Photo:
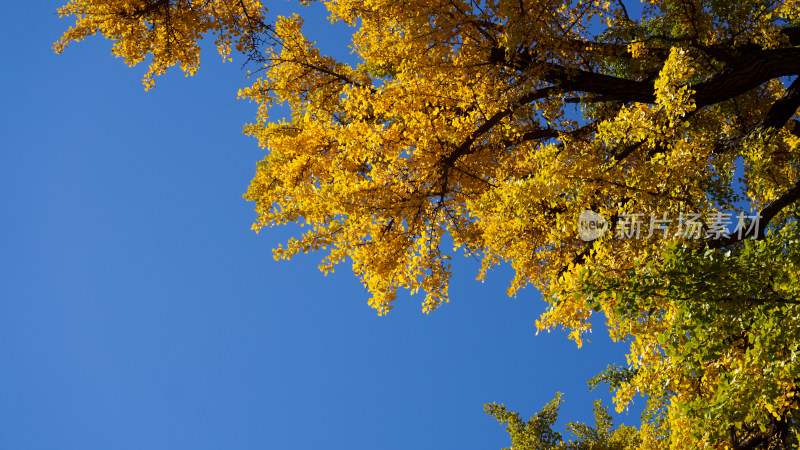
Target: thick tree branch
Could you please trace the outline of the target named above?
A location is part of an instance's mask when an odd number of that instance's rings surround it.
[[[748,133],[741,134],[732,138],[721,140],[714,149],[714,153],[723,153],[733,149],[749,139],[768,132],[771,130],[776,130],[785,126],[800,107],[800,77],[797,77],[791,85],[784,92],[779,99],[775,101],[761,122]],[[798,122],[793,119],[792,124],[791,132],[796,134]]]
[[[723,69],[704,81],[691,87],[696,91],[694,98],[698,108],[724,101],[742,94],[772,79],[787,76],[800,75],[800,48],[785,48],[787,49],[764,50],[754,53],[748,53],[726,65]]]
[[[495,49],[490,56],[491,62],[501,64],[522,71],[539,70],[538,78],[566,92],[581,92],[598,95],[597,101],[617,101],[647,103],[655,103],[654,82],[631,80],[574,68],[568,68],[554,63],[536,60],[532,55],[525,53],[516,54],[512,60],[507,59],[503,49]],[[696,92],[693,96],[698,108],[724,101],[742,94],[762,84],[768,80],[785,76],[800,75],[800,48],[778,49],[749,52],[727,64],[724,68],[702,82],[691,87]]]

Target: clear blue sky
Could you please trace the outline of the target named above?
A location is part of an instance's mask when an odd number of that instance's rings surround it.
[[[253,206],[241,197],[264,152],[240,130],[255,114],[255,106],[236,99],[237,89],[248,84],[238,63],[221,64],[217,55],[206,51],[199,74],[188,79],[176,72],[159,79],[157,89],[144,93],[140,80],[144,67],[131,69],[110,55],[110,43],[95,37],[56,56],[50,46],[70,23],[55,14],[59,1],[5,1],[0,4],[3,97],[0,121],[0,434],[0,449],[498,449],[509,444],[504,428],[481,410],[484,402],[501,402],[529,417],[560,391],[567,394],[560,425],[571,419],[590,420],[592,398],[608,398],[604,388],[590,393],[585,382],[612,361],[623,362],[624,345],[612,345],[599,328],[581,351],[560,332],[535,336],[534,321],[546,306],[537,292],[529,289],[513,300],[504,295],[511,273],[498,269],[484,285],[475,281],[476,265],[457,257],[450,303],[428,316],[420,311],[421,298],[400,296],[388,317],[379,317],[366,304],[367,294],[346,266],[326,278],[316,268],[320,254],[286,262],[273,261],[270,249],[290,236],[291,228],[252,233]],[[307,23],[310,35],[331,52],[345,53],[346,29],[328,27],[317,8]],[[617,421],[638,422],[638,416],[622,415]]]

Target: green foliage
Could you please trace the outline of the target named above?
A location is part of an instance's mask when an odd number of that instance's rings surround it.
[[[714,442],[726,441],[730,435],[752,436],[757,430],[762,433],[781,424],[787,425],[787,434],[795,435],[794,425],[800,417],[797,386],[800,374],[800,238],[796,216],[790,216],[759,241],[749,240],[734,249],[699,249],[696,245],[675,243],[667,245],[659,260],[640,261],[634,269],[612,278],[587,269],[581,279],[583,291],[602,303],[614,301],[616,314],[642,324],[643,329],[628,337],[640,343],[655,340],[664,358],[663,364],[628,368],[611,367],[593,380],[592,385],[604,380],[615,390],[634,384],[646,394],[655,398],[681,396],[681,407],[671,420],[687,419],[692,422],[692,438]]]
[[[508,411],[503,405],[489,404],[484,406],[485,411],[501,423],[506,424],[506,429],[509,433],[512,446],[503,450],[620,450],[637,448],[641,443],[636,429],[622,425],[615,430],[612,419],[599,400],[595,401],[593,409],[595,420],[593,427],[583,423],[569,422],[566,427],[575,438],[564,442],[560,433],[553,430],[563,398],[562,393],[557,393],[555,398],[543,407],[541,411],[537,413],[526,422],[521,419],[519,413]]]
[[[590,390],[594,390],[600,383],[605,383],[612,392],[620,387],[624,382],[628,382],[636,375],[636,370],[626,367],[622,367],[615,365],[609,365],[605,370],[588,381]]]

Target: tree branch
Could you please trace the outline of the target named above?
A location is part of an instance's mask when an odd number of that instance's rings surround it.
[[[714,150],[714,153],[720,154],[733,149],[745,141],[771,130],[777,130],[785,126],[800,107],[800,77],[797,77],[791,85],[784,92],[779,99],[775,101],[761,122],[748,133],[744,133],[732,138],[725,139],[718,142]],[[793,119],[791,133],[796,133],[799,122]]]
[[[598,95],[597,101],[618,101],[655,104],[654,82],[630,80],[575,68],[568,68],[554,63],[538,60],[529,53],[517,53],[510,61],[506,56],[504,49],[498,48],[491,51],[490,62],[503,65],[520,71],[539,70],[538,78],[566,92],[583,92]],[[722,69],[702,82],[692,86],[695,92],[694,99],[698,108],[721,102],[745,93],[771,79],[787,76],[800,75],[800,48],[786,48],[771,50],[762,50],[751,52],[733,60]]]
[[[767,205],[760,213],[759,225],[758,230],[758,235],[754,238],[758,240],[764,239],[767,226],[772,219],[786,207],[792,204],[800,198],[800,181],[798,181],[782,195]],[[727,236],[709,243],[709,248],[720,248],[740,242],[749,238],[743,235],[741,237],[737,236]]]
[[[505,109],[497,112],[472,133],[465,141],[458,146],[445,158],[440,162],[445,168],[452,167],[457,159],[464,155],[472,152],[472,146],[476,140],[488,132],[503,119],[511,114],[520,107],[539,99],[546,98],[554,92],[554,88],[545,88],[528,94],[522,97],[510,105]],[[532,139],[539,131],[543,132],[540,137],[550,137],[554,131],[546,129],[544,130],[537,130],[533,132]]]

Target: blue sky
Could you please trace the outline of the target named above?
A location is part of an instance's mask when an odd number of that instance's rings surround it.
[[[475,282],[476,265],[456,257],[450,303],[428,316],[421,312],[420,297],[400,296],[388,317],[379,317],[366,304],[367,294],[346,266],[326,278],[316,269],[320,255],[305,255],[290,262],[274,262],[270,250],[293,233],[291,227],[252,233],[253,205],[241,198],[264,152],[240,128],[254,117],[255,105],[236,99],[236,91],[248,83],[238,63],[224,64],[209,50],[196,77],[186,79],[177,71],[159,79],[157,89],[145,93],[140,80],[144,67],[131,69],[110,55],[110,43],[95,37],[56,56],[50,46],[70,23],[55,14],[59,1],[1,3],[4,98],[0,120],[0,256],[0,449],[487,449],[509,445],[505,429],[482,411],[484,402],[501,402],[529,417],[560,391],[566,393],[561,422],[591,419],[591,399],[608,397],[603,388],[590,393],[585,382],[612,362],[623,362],[624,345],[612,345],[599,329],[580,351],[560,332],[535,336],[534,321],[546,306],[536,291],[528,290],[512,300],[504,293],[511,275],[507,268],[496,270],[485,284]],[[327,51],[342,55],[348,29],[327,27],[319,9],[299,9],[309,15],[308,32]],[[617,422],[639,422],[635,415],[621,415]],[[291,3],[281,2],[282,11],[292,10]]]

